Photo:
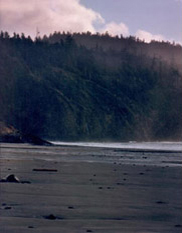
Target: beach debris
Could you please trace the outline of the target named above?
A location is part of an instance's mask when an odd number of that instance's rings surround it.
[[[33,171],[44,172],[56,172],[59,170],[55,169],[50,169],[46,168],[48,169],[44,168],[36,168],[34,169],[33,170]]]
[[[161,201],[156,201],[156,204],[167,204],[167,202]]]
[[[59,217],[52,214],[51,214],[47,216],[43,216],[45,219],[52,220],[60,219],[61,221],[63,218],[64,217]]]
[[[72,206],[68,206],[68,209],[74,209],[74,207]]]
[[[180,228],[182,227],[182,225],[178,224],[176,224],[175,227]]]
[[[28,226],[28,228],[32,228],[31,229],[35,227],[31,226]]]
[[[9,183],[20,183],[25,184],[25,183],[29,184],[32,182],[28,181],[20,181],[18,177],[17,177],[13,174],[8,175],[6,178],[0,180],[0,182]]]
[[[19,183],[20,181],[14,174],[10,174],[12,175],[8,175],[6,178],[7,183],[8,182],[12,182]]]
[[[57,219],[57,217],[55,215],[51,214],[47,216],[45,216],[46,219],[53,220]]]
[[[116,185],[124,185],[124,183],[117,182]]]
[[[3,209],[8,210],[12,209],[12,207],[8,206],[7,206]]]
[[[120,217],[117,217],[112,219],[113,220],[119,220],[117,221],[125,220],[125,219]]]
[[[8,175],[5,179],[0,180],[2,182],[9,182],[16,183],[20,183],[20,180],[13,174]]]
[[[31,184],[31,182],[29,181],[22,181],[19,183],[26,184]]]

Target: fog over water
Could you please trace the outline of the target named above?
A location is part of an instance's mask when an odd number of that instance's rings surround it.
[[[128,149],[132,149],[151,150],[161,150],[178,151],[182,151],[182,142],[136,142],[120,143],[116,142],[118,143],[99,142],[67,142],[53,141],[52,143],[56,145],[64,145],[77,146],[92,147],[111,148]]]

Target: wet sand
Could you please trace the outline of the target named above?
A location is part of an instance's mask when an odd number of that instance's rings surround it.
[[[13,174],[19,178],[20,183],[0,182],[0,233],[24,233],[28,232],[43,233],[82,233],[86,232],[119,233],[132,233],[136,232],[145,233],[153,232],[164,233],[162,232],[175,233],[182,232],[182,157],[181,153],[157,152],[134,152],[111,149],[61,146],[59,147],[46,147],[25,145],[9,144],[1,144],[0,160],[1,178],[5,178],[8,174]]]

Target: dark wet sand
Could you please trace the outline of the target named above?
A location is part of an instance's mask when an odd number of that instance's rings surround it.
[[[147,162],[148,155],[140,155],[146,163],[140,164],[134,160],[128,165],[123,158],[126,152],[122,151],[111,161],[104,162],[104,156],[113,153],[113,150],[96,148],[66,147],[49,148],[43,147],[25,146],[20,150],[18,146],[10,149],[8,144],[4,144],[1,148],[1,179],[5,177],[9,174],[14,174],[22,181],[28,181],[31,183],[0,183],[0,233],[25,233],[29,232],[42,233],[82,233],[86,232],[119,233],[131,233],[138,232],[143,233],[156,232],[161,233],[165,232],[172,233],[182,232],[182,170],[181,166],[171,167],[165,164],[158,166]],[[91,156],[84,159],[83,154]],[[92,162],[88,162],[90,157],[94,158]],[[49,219],[51,214],[56,219]],[[103,162],[98,161],[97,158],[102,158]]]

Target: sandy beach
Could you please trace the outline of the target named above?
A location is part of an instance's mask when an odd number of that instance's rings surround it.
[[[10,144],[2,143],[0,147],[0,180],[5,179],[8,175],[13,174],[19,179],[19,183],[7,182],[0,182],[0,233],[27,233],[31,232],[40,233],[83,233],[87,232],[104,233],[133,233],[137,232],[144,233],[178,233],[182,232],[182,155],[180,152],[158,151],[130,151],[111,148],[94,148],[74,146],[58,146],[52,147],[25,145],[27,144]]]

